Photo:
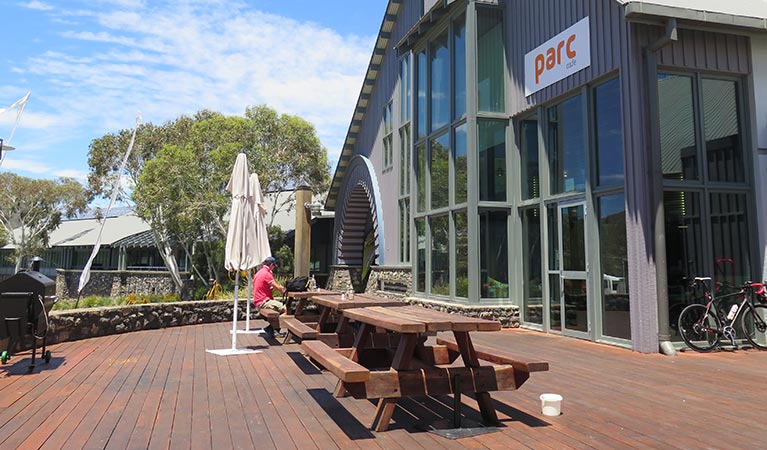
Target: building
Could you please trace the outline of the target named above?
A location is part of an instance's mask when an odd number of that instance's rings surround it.
[[[335,273],[330,276],[336,285],[350,278],[359,290],[398,290],[422,302],[449,305],[452,309],[514,311],[520,326],[627,347],[640,352],[673,352],[675,315],[688,300],[687,281],[691,276],[711,276],[724,287],[767,276],[767,3],[757,0],[730,2],[702,0],[390,0],[384,16],[325,207],[335,211]]]

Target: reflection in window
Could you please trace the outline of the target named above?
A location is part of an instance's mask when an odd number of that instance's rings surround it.
[[[480,221],[480,284],[482,298],[508,298],[509,293],[508,284],[508,275],[509,269],[507,251],[508,246],[507,235],[507,225],[508,211],[489,211],[479,211]]]
[[[559,245],[558,208],[556,204],[547,206],[547,217],[548,239],[548,252],[549,270],[559,270]]]
[[[431,218],[430,222],[431,238],[431,293],[439,295],[450,295],[449,252],[449,216],[445,215]]]
[[[425,51],[422,51],[417,54],[417,119],[416,123],[417,131],[417,138],[419,139],[426,136],[427,114],[427,63]]]
[[[467,202],[467,141],[466,124],[463,124],[454,130],[454,170],[455,196],[454,200],[456,204]]]
[[[675,180],[689,180],[698,178],[697,167],[697,155],[695,133],[695,118],[693,102],[693,81],[691,77],[678,75],[658,74],[658,92],[661,160],[662,170],[664,178]]]
[[[599,186],[618,185],[623,185],[624,179],[624,159],[622,131],[622,116],[619,78],[615,78],[598,86],[594,90],[595,137],[597,154],[596,162],[597,166],[598,182]]]
[[[477,91],[479,111],[492,112],[503,112],[505,108],[504,79],[505,70],[503,24],[503,10],[499,8],[489,8],[477,7]]]
[[[393,123],[393,106],[392,102],[389,102],[384,109],[383,118],[383,131],[384,135],[383,140],[384,163],[383,168],[386,169],[390,168],[393,164],[393,139],[392,135]]]
[[[584,134],[584,121],[582,103],[582,99],[579,95],[563,102],[556,106],[549,108],[548,113],[549,118],[548,147],[550,174],[550,186],[552,194],[585,190],[586,172],[585,162],[586,158],[586,152]]]
[[[409,54],[400,59],[400,122],[403,123],[410,121],[411,101],[410,55]]]
[[[702,228],[700,210],[700,194],[693,192],[686,192],[666,191],[664,195],[667,272],[668,284],[669,317],[672,330],[676,330],[676,324],[679,314],[687,302],[687,288],[690,277],[702,276],[706,273],[704,268]]]
[[[450,112],[449,94],[450,88],[450,72],[447,34],[444,33],[431,42],[430,47],[431,91],[430,95],[431,105],[431,126],[430,131],[434,131],[444,126],[449,122]]]
[[[436,209],[448,206],[449,196],[449,135],[446,133],[431,141],[431,208]]]
[[[456,262],[455,277],[455,295],[458,297],[468,297],[468,230],[467,215],[465,211],[454,213],[455,239],[455,258]]]
[[[561,208],[562,230],[562,271],[586,271],[585,263],[586,259],[585,254],[585,226],[584,207],[581,205],[566,207]]]
[[[520,145],[521,167],[521,177],[522,199],[526,200],[540,197],[539,162],[538,150],[539,148],[537,115],[521,121],[520,126]]]
[[[751,265],[747,213],[747,198],[746,194],[726,193],[712,193],[710,197],[712,243],[714,263],[714,278],[717,283],[733,288],[751,279]]]
[[[703,112],[705,140],[709,181],[728,182],[745,182],[745,177],[743,158],[742,143],[740,138],[737,87],[735,81],[711,79],[702,79],[701,85]]]
[[[608,195],[600,198],[598,203],[599,215],[600,253],[602,272],[603,298],[602,313],[602,335],[626,339],[631,339],[629,291],[625,203],[625,196],[622,194]]]
[[[399,258],[400,262],[410,262],[410,203],[409,198],[399,200],[399,214],[400,218],[399,223],[400,238],[399,253]]]
[[[416,285],[416,291],[421,292],[425,292],[426,288],[426,239],[425,220],[421,218],[415,219],[416,239],[417,250],[416,259],[417,276]]]
[[[459,119],[465,114],[466,110],[466,37],[465,16],[462,15],[454,21],[453,34],[454,83],[454,119]]]
[[[523,264],[524,306],[524,322],[542,324],[543,318],[542,312],[543,301],[541,247],[541,231],[540,211],[537,207],[522,210]]]
[[[479,180],[480,190],[480,201],[506,201],[506,183],[505,122],[479,121],[478,126]]]
[[[562,327],[561,320],[561,293],[560,278],[558,274],[549,274],[549,299],[550,303],[549,314],[550,312],[549,321],[549,328],[552,330],[556,330],[561,331]]]
[[[425,142],[416,146],[416,176],[417,194],[416,192],[417,200],[417,211],[422,212],[426,210],[426,180],[427,170],[426,147]]]
[[[410,189],[410,177],[411,153],[410,124],[408,123],[400,129],[399,135],[400,161],[400,195],[405,196],[409,195]]]

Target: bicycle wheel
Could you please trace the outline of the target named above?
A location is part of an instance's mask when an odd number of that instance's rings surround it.
[[[741,314],[741,328],[748,341],[756,348],[762,350],[767,350],[767,306],[763,305],[754,305],[753,309],[749,308]]]
[[[678,330],[685,343],[694,350],[701,352],[707,352],[713,349],[719,344],[721,324],[718,318],[710,311],[708,311],[705,305],[697,304],[693,304],[685,308],[679,316],[678,326]]]

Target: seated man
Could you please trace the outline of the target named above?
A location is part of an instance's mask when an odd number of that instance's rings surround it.
[[[277,263],[274,257],[269,256],[264,261],[262,266],[256,274],[253,283],[253,292],[254,306],[256,309],[267,308],[280,312],[281,314],[285,313],[286,309],[285,305],[279,301],[273,299],[273,288],[283,293],[285,292],[285,288],[275,281],[272,271],[277,267]],[[279,329],[275,330],[270,323],[264,330],[268,334],[274,338],[275,331],[279,332]]]

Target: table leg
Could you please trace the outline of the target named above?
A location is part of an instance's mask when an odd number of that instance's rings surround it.
[[[392,368],[399,370],[404,370],[409,369],[419,337],[417,333],[400,334],[400,340],[393,359]],[[380,398],[378,404],[371,428],[377,431],[385,431],[388,427],[397,402],[397,398]]]
[[[358,362],[359,358],[359,349],[363,347],[368,337],[374,330],[374,326],[364,323],[362,323],[355,337],[355,340],[349,358],[353,361]],[[345,396],[346,390],[343,386],[343,382],[339,380],[333,393],[334,397],[339,398]]]
[[[321,310],[319,315],[317,327],[317,331],[322,332],[322,328],[324,324],[328,321],[331,311],[331,308],[325,307],[326,306],[321,306]]]
[[[470,338],[469,332],[461,331],[454,331],[454,336],[459,347],[465,367],[480,367],[479,360]],[[498,423],[497,414],[493,405],[492,399],[489,392],[476,392],[475,395],[483,420],[486,424],[491,425]]]
[[[295,309],[293,314],[296,316],[300,316],[303,312],[307,299],[305,298],[299,298],[296,303]]]

